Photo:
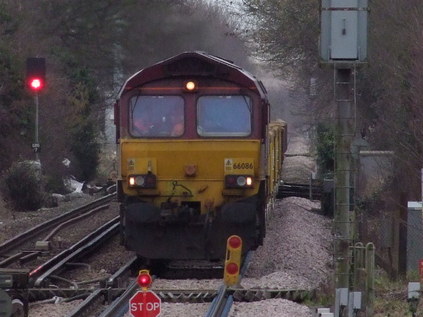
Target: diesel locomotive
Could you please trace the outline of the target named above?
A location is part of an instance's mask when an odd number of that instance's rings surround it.
[[[128,79],[121,88],[115,107],[115,117],[119,162],[117,193],[120,206],[120,228],[122,244],[142,258],[153,260],[221,260],[225,258],[227,237],[238,234],[243,240],[243,252],[255,249],[262,243],[265,235],[267,213],[271,207],[277,191],[287,140],[287,124],[282,121],[270,122],[270,106],[264,85],[248,72],[229,61],[203,52],[185,52],[138,71]]]

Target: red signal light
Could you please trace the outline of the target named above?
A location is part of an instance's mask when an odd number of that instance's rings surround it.
[[[234,236],[229,237],[228,242],[229,246],[235,249],[239,248],[241,246],[242,242],[239,236],[238,236],[232,235]]]
[[[151,283],[151,277],[147,274],[143,274],[138,276],[138,282],[141,287],[148,287]]]
[[[231,262],[226,265],[226,272],[229,274],[233,275],[238,273],[239,269],[238,265],[236,263],[232,262]]]
[[[41,90],[43,87],[43,83],[42,79],[38,78],[32,78],[30,79],[29,80],[29,85],[31,90],[36,91],[36,92]]]
[[[137,278],[137,281],[140,287],[145,290],[149,288],[151,286],[152,282],[152,278],[148,270],[141,270]]]

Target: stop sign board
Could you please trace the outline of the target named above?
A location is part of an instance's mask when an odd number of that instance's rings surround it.
[[[156,317],[160,315],[161,309],[161,299],[154,292],[150,291],[138,291],[129,301],[129,311],[132,317]]]

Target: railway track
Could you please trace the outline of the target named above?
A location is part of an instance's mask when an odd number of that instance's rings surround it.
[[[25,312],[28,308],[28,303],[35,301],[51,301],[60,298],[66,301],[70,301],[87,297],[92,295],[93,291],[93,287],[84,287],[84,283],[78,283],[67,279],[60,276],[60,274],[68,270],[72,269],[73,265],[95,250],[112,236],[118,233],[119,218],[116,217],[72,247],[59,254],[29,273],[22,270],[0,270],[0,280],[10,280],[14,282],[7,285],[0,285],[5,288],[11,299],[19,299],[22,307],[22,313],[13,315],[13,317],[22,317],[27,316]],[[105,289],[101,287],[93,293],[106,294],[110,297],[111,292],[119,292],[118,287],[106,293],[106,289],[115,286],[119,286],[118,282],[115,278],[120,277],[126,273],[126,268],[121,268],[116,275],[103,282]],[[59,287],[56,285],[52,288],[45,288],[45,285],[50,285],[51,281],[68,284],[68,287]],[[15,280],[22,281],[19,283],[14,283]]]
[[[314,297],[314,293],[308,290],[292,289],[246,289],[238,287],[228,287],[222,283],[218,289],[170,289],[156,288],[152,287],[152,290],[161,298],[162,302],[169,303],[210,303],[209,307],[204,316],[209,317],[221,317],[228,316],[232,305],[234,301],[252,302],[275,298],[282,298],[298,302],[302,302],[307,299]],[[140,288],[133,279],[125,290],[119,289],[107,289],[99,290],[88,297],[73,314],[66,317],[75,317],[88,316],[84,310],[91,305],[95,306],[101,296],[105,302],[109,301],[109,304],[98,317],[121,317],[128,313],[130,299]],[[245,273],[250,257],[249,255],[241,268],[241,277]],[[116,298],[107,293],[112,291],[113,295],[121,294]]]
[[[52,278],[54,274],[67,269],[70,262],[82,257],[88,253],[111,236],[117,234],[118,220],[118,216],[113,220],[108,222],[103,228],[99,229],[78,243],[53,256],[50,255],[50,259],[35,268],[33,265],[26,263],[36,259],[40,256],[46,257],[50,252],[48,245],[52,237],[58,232],[68,225],[81,221],[94,214],[109,207],[110,203],[116,194],[110,194],[38,225],[4,242],[0,246],[0,288],[4,290],[0,299],[8,305],[12,302],[13,310],[13,317],[22,317],[27,315],[28,308],[28,304],[31,299],[31,292],[28,290],[36,284],[39,286],[48,278]],[[34,242],[34,239],[41,239],[34,243],[36,248],[32,250],[22,249],[28,246],[30,241]],[[39,242],[45,247],[44,251],[37,249]],[[16,263],[21,269],[6,267]],[[27,268],[21,268],[23,264]],[[50,229],[50,233],[46,234]],[[59,279],[60,277],[54,276]]]
[[[43,234],[49,230],[54,229],[48,236],[41,240],[47,242],[60,228],[77,220],[81,220],[84,215],[88,217],[90,212],[97,211],[102,209],[108,207],[111,200],[115,198],[116,194],[109,194],[83,206],[72,210],[66,213],[44,222],[0,244],[0,258],[4,258],[0,263],[0,267],[3,267],[12,262],[7,254],[12,251],[18,249],[28,241]]]
[[[83,302],[74,311],[66,316],[71,317],[86,316],[112,316],[116,317],[123,316],[128,310],[129,299],[139,288],[130,277],[139,265],[135,258],[120,268],[113,276],[100,282],[93,289],[93,285],[86,287],[82,284],[65,282],[67,287],[52,288],[46,287],[53,280],[67,267],[66,263],[79,261],[77,257],[61,263],[54,269],[52,264],[45,264],[43,268],[35,272],[31,271],[31,282],[27,284],[27,302],[38,301],[60,301],[67,302],[82,298]],[[230,310],[230,306],[235,302],[251,302],[277,298],[284,298],[293,301],[301,302],[314,296],[313,291],[290,289],[269,289],[226,287],[222,287],[214,289],[181,289],[151,288],[165,303],[211,303],[206,316],[225,316]],[[68,257],[68,253],[57,258],[63,259]],[[80,257],[84,258],[84,252],[78,251]],[[56,225],[54,229],[50,228],[52,233],[60,225]],[[74,247],[75,251],[81,248]],[[25,315],[15,315],[20,317]]]
[[[218,289],[182,289],[178,290],[170,289],[151,289],[161,298],[162,302],[171,303],[184,303],[188,304],[201,303],[210,303],[209,309],[205,313],[207,317],[218,317],[228,316],[231,306],[233,302],[251,302],[278,298],[282,298],[301,303],[308,299],[312,299],[315,295],[313,291],[297,289],[299,290],[273,289],[252,289],[230,288],[223,285]],[[128,313],[129,303],[130,298],[140,289],[135,280],[126,289],[118,288],[102,288],[90,293],[80,305],[70,314],[65,317],[72,317],[93,316],[89,314],[104,303],[108,304],[98,316],[103,317],[121,317]],[[69,294],[76,298],[77,294]],[[79,292],[83,295],[83,289]]]
[[[120,288],[118,287],[122,280],[127,278],[134,269],[138,265],[138,261],[137,257],[134,257],[124,265],[114,274],[108,279],[104,288],[98,289],[85,298],[83,302],[71,313],[66,317],[73,317],[88,316],[92,311],[96,310],[98,306],[102,306],[102,303],[111,303],[103,311],[100,316],[122,316],[125,312],[125,307],[121,304],[126,303],[126,309],[127,311],[129,299],[136,290],[138,286],[135,281],[132,281],[127,288]]]
[[[30,272],[29,275],[31,284],[36,287],[40,287],[46,284],[50,280],[54,278],[59,279],[58,274],[68,269],[73,263],[77,263],[90,253],[91,253],[113,236],[118,234],[119,226],[119,216],[117,216],[78,242]]]
[[[305,184],[291,183],[286,183],[282,182],[279,186],[276,198],[280,199],[292,196],[299,197],[307,198],[311,200],[320,200],[324,191],[323,189],[323,185],[314,183]]]
[[[112,288],[117,283],[109,283],[109,288],[99,289],[86,298],[78,308],[66,317],[76,317],[89,316],[90,312],[95,310],[99,302],[104,302],[108,304],[99,316],[106,317],[116,317],[123,316],[128,312],[130,299],[139,289],[135,279],[130,279],[127,288],[123,290],[119,288]],[[197,303],[212,302],[215,297],[220,293],[216,290],[210,289],[206,290],[184,289],[185,290],[165,289],[156,289],[152,288],[161,299],[166,302],[177,303]],[[134,259],[123,268],[116,275],[120,276],[134,269],[139,263]],[[214,272],[216,268],[214,264],[209,266],[209,269]],[[191,272],[192,265],[184,268]],[[243,272],[245,272],[246,266],[246,261],[244,261]],[[199,270],[207,270],[203,265]],[[178,266],[178,270],[181,271],[182,267]],[[119,279],[114,275],[113,280]],[[247,257],[248,261],[251,258]]]

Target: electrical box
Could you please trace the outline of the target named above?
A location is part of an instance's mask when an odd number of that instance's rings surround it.
[[[321,9],[321,24],[320,47],[320,55],[323,62],[365,62],[367,58],[367,28],[368,6],[368,0],[322,0]]]
[[[318,317],[326,316],[327,314],[331,314],[330,312],[330,308],[317,308],[316,311],[315,315],[313,316]],[[334,316],[332,315],[334,314],[330,315],[330,316]]]
[[[349,303],[351,304],[351,308],[354,310],[361,310],[362,307],[361,302],[362,304],[362,293],[360,292],[350,292],[349,295]]]
[[[12,316],[12,300],[10,297],[4,290],[0,289],[0,316]]]
[[[418,299],[420,296],[420,283],[418,282],[409,282],[408,285],[408,300]]]
[[[349,293],[348,288],[337,288],[336,290],[336,294],[339,299],[339,304],[342,306],[348,306],[348,301]]]

